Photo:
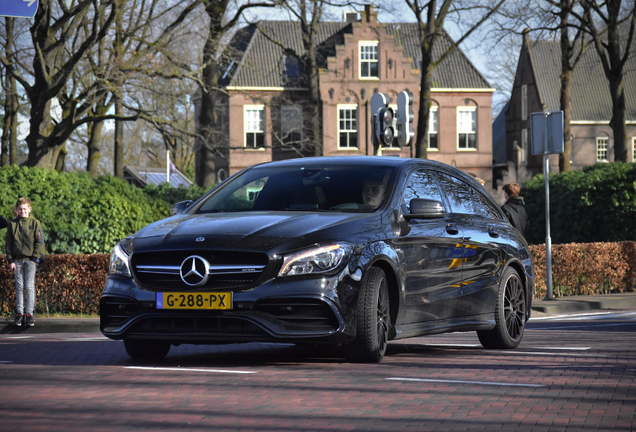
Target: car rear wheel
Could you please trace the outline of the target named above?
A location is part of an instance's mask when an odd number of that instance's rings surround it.
[[[387,349],[390,323],[389,302],[389,293],[387,280],[384,271],[377,267],[373,267],[367,272],[360,290],[357,307],[357,335],[353,342],[345,346],[347,358],[352,361],[371,363],[376,363],[381,361]]]
[[[165,358],[169,351],[171,346],[170,344],[162,341],[135,339],[125,339],[124,344],[126,351],[130,357],[134,359],[153,360],[159,360]]]
[[[500,283],[495,311],[495,326],[492,330],[476,332],[483,347],[490,349],[509,349],[516,348],[520,343],[522,339],[525,327],[525,323],[527,312],[527,305],[526,296],[522,281],[516,271],[511,268],[507,268],[504,272],[503,277]]]

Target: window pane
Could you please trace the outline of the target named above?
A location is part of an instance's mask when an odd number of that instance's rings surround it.
[[[412,199],[416,198],[437,200],[438,201],[442,201],[441,194],[434,176],[429,171],[417,171],[411,175],[404,190],[403,203],[408,205]]]
[[[468,134],[468,148],[475,149],[476,149],[476,134],[472,133],[474,134]]]
[[[438,134],[436,133],[432,134],[429,134],[429,148],[432,149],[438,149]]]
[[[377,77],[379,76],[378,71],[378,63],[376,62],[372,62],[374,63],[370,63],[370,76],[373,77]]]

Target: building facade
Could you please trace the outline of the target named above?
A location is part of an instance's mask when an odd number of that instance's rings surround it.
[[[505,136],[505,140],[494,140],[495,167],[494,172],[495,183],[514,181],[523,182],[544,171],[544,155],[531,155],[531,114],[537,112],[551,112],[560,110],[561,68],[561,54],[559,42],[547,41],[531,41],[526,33],[523,38],[511,99],[501,115],[505,116],[505,133],[494,132],[495,136]],[[614,161],[614,148],[613,131],[609,124],[612,116],[612,104],[607,80],[597,53],[593,47],[589,47],[574,70],[571,97],[572,104],[571,119],[571,130],[572,148],[570,162],[573,171],[594,164]],[[626,107],[628,147],[628,162],[636,162],[636,56],[634,52],[625,66],[624,86],[627,102]],[[559,155],[550,155],[550,172],[559,172]],[[495,120],[495,125],[502,123]],[[505,151],[500,147],[505,145]]]
[[[223,112],[219,117],[228,125],[227,152],[217,158],[218,180],[253,164],[267,161],[315,155],[313,150],[302,145],[307,138],[308,108],[302,105],[309,95],[304,72],[296,58],[288,52],[302,52],[299,23],[286,21],[266,21],[240,29],[234,37],[222,84],[228,94],[219,101]],[[377,91],[388,95],[394,110],[399,91],[408,90],[414,94],[415,129],[416,131],[420,80],[420,56],[417,23],[377,23],[377,14],[371,5],[360,14],[345,14],[345,22],[321,22],[318,34],[319,70],[319,101],[317,110],[323,147],[322,156],[373,155],[370,99]],[[459,49],[455,49],[441,61],[434,73],[430,116],[428,157],[457,167],[486,181],[487,186],[492,185],[492,126],[491,102],[494,90]],[[396,139],[391,146],[383,148],[382,155],[414,157],[414,146],[399,148]],[[453,43],[446,34],[433,55],[438,60]]]

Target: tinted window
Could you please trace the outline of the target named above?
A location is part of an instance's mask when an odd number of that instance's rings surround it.
[[[391,185],[389,181],[394,168],[386,167],[362,166],[304,167],[300,166],[278,167],[263,166],[250,169],[241,175],[228,181],[207,197],[197,210],[198,213],[233,211],[311,211],[320,210],[354,212],[372,212],[389,196]],[[378,206],[370,206],[363,201],[363,189],[371,182],[382,187],[382,191]]]
[[[483,214],[488,217],[501,220],[502,218],[498,208],[495,208],[493,204],[485,197],[477,191],[475,191],[475,198],[480,201],[481,207],[486,214]],[[482,214],[481,211],[479,214]]]
[[[408,204],[414,198],[428,199],[442,201],[441,194],[436,180],[434,176],[430,171],[421,170],[412,173],[409,178],[405,187],[403,197],[403,204]]]
[[[495,211],[487,202],[481,194],[471,186],[458,179],[445,174],[439,173],[438,177],[441,185],[448,199],[453,213],[472,214],[490,218],[495,217],[500,219],[498,212],[494,213]]]

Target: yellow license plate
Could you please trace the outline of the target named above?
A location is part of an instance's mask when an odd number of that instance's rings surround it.
[[[232,309],[232,292],[199,293],[179,292],[157,292],[156,299],[157,309],[198,309],[227,310]]]

